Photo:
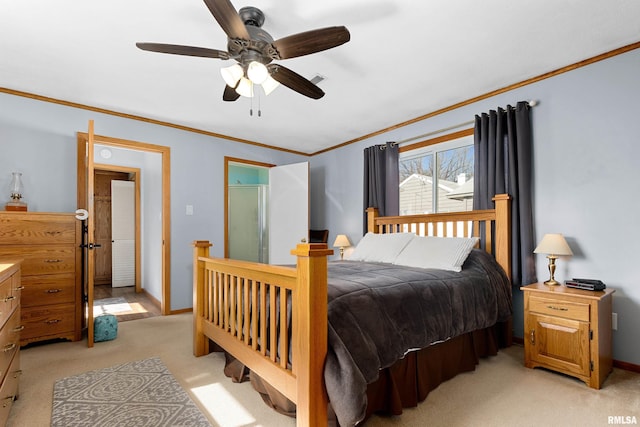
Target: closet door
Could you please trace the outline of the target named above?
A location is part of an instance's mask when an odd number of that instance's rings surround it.
[[[112,254],[112,287],[118,287],[135,286],[135,269],[136,265],[135,252],[135,183],[131,181],[127,181],[111,180],[111,216],[112,220],[111,229],[111,234],[112,242],[111,246]]]
[[[296,258],[289,252],[304,240],[308,242],[309,219],[309,166],[308,162],[280,166],[269,168],[269,260],[269,264],[296,264]]]

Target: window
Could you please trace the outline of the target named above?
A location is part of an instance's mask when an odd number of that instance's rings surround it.
[[[468,211],[473,209],[474,148],[472,130],[467,130],[433,140],[402,147],[399,162],[400,183],[399,187],[399,200],[400,215],[407,215],[440,212]]]

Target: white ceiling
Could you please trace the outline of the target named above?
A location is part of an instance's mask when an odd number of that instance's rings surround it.
[[[640,1],[634,0],[457,0],[315,0],[232,0],[235,7],[256,6],[267,15],[263,28],[276,39],[300,32],[335,25],[345,25],[351,33],[351,41],[334,49],[278,62],[309,79],[318,74],[327,78],[318,85],[327,93],[321,100],[312,100],[282,86],[265,98],[241,98],[234,103],[222,102],[223,82],[219,70],[233,62],[140,51],[134,44],[140,41],[190,45],[226,50],[227,38],[202,0],[0,0],[0,87],[115,111],[310,154],[355,139],[460,102],[629,44],[640,41]]]

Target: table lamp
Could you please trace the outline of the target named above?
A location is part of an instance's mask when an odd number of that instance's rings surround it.
[[[560,256],[573,255],[572,251],[564,238],[562,234],[545,234],[542,240],[535,249],[533,253],[538,253],[547,254],[547,258],[549,259],[549,263],[548,267],[550,274],[550,279],[544,282],[545,285],[554,286],[561,284],[554,279],[555,268],[556,270],[555,260]]]
[[[334,247],[338,247],[340,252],[340,256],[341,260],[343,260],[344,252],[344,248],[346,247],[350,247],[351,243],[347,236],[343,234],[338,234],[333,244]]]

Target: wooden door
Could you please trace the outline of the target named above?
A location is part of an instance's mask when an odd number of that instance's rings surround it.
[[[86,161],[87,169],[86,173],[87,177],[87,209],[88,213],[87,224],[87,272],[87,306],[86,310],[87,314],[87,329],[88,333],[87,337],[88,347],[94,347],[94,315],[93,311],[94,297],[95,256],[94,258],[95,248],[95,225],[94,190],[95,186],[94,163],[94,122],[90,119],[89,124],[86,153],[87,157]]]

